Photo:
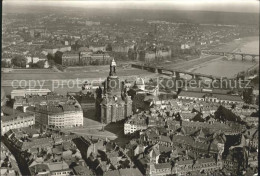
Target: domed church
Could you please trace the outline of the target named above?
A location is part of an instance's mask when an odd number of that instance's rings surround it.
[[[96,118],[100,120],[102,123],[107,124],[118,121],[122,120],[131,115],[132,115],[132,101],[130,96],[128,96],[121,82],[116,73],[116,63],[114,59],[113,59],[110,65],[110,70],[109,75],[103,84],[104,84],[104,90],[100,86],[96,91]]]
[[[144,91],[145,89],[145,84],[143,79],[141,78],[137,78],[135,82],[135,85],[133,86],[135,86],[139,89]]]

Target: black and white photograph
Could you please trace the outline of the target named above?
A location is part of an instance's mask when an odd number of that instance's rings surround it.
[[[256,0],[2,0],[1,9],[1,138],[0,176],[69,176],[73,175],[96,176],[258,176],[259,100],[259,18],[260,1]]]

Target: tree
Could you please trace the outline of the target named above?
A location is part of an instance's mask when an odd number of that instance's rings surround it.
[[[49,64],[51,67],[55,65],[55,64],[54,60],[48,60]]]
[[[76,43],[71,46],[72,50],[78,51],[79,49],[80,48],[84,46],[80,43],[82,42],[77,41]]]
[[[54,55],[53,55],[49,53],[47,55],[47,59],[50,60],[54,60]]]
[[[20,56],[19,55],[15,56],[12,60],[12,64],[18,67],[25,68],[26,66],[26,58],[24,56]]]
[[[106,48],[106,51],[112,51],[112,45],[109,43]]]
[[[136,53],[134,49],[130,48],[128,52],[128,58],[131,60],[136,60]]]
[[[139,60],[141,61],[145,61],[145,51],[140,51],[139,54]]]
[[[197,54],[196,53],[196,49],[195,48],[191,48],[190,50],[190,54],[193,55]]]
[[[55,63],[60,64],[62,64],[62,57],[63,53],[61,51],[57,51],[54,56],[54,59],[53,59]]]
[[[7,62],[5,61],[1,61],[1,64],[2,68],[6,68],[7,66]]]
[[[244,89],[242,95],[243,93],[243,98],[245,102],[250,104],[251,102],[252,104],[252,99],[253,89],[251,88],[246,88],[248,89]]]
[[[146,109],[146,104],[145,106],[144,100],[146,95],[144,94],[138,94],[134,96],[133,101],[133,109],[135,110],[139,109],[143,110]]]
[[[100,65],[101,63],[101,62],[98,58],[96,61],[96,65]]]
[[[201,51],[198,47],[196,50],[196,53],[199,57],[201,55]]]
[[[46,61],[42,60],[36,63],[37,68],[44,68],[45,62]]]

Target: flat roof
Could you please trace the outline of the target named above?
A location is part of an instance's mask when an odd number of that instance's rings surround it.
[[[186,91],[181,91],[178,96],[184,96],[191,97],[204,98],[202,97],[206,94],[201,92]]]
[[[16,90],[12,90],[11,93],[20,93],[25,92],[23,93],[28,92],[52,92],[48,89],[14,89]]]

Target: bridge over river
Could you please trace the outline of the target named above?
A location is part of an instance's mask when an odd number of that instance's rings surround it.
[[[258,57],[258,61],[259,59],[259,55],[255,54],[242,53],[236,52],[222,52],[216,51],[204,50],[200,51],[204,54],[214,55],[225,56],[230,56],[233,58],[231,59],[236,59],[236,56],[240,56],[242,61],[245,61],[246,58],[251,58],[251,59],[254,63]]]
[[[139,64],[132,64],[132,68],[136,68],[149,71],[155,73],[165,74],[170,75],[174,78],[178,79],[180,78],[180,74],[186,75],[190,75],[192,78],[193,79],[198,80],[202,78],[207,78],[209,79],[218,81],[223,80],[236,80],[240,78],[245,80],[245,76],[252,75],[254,75],[250,72],[254,72],[255,69],[258,69],[258,64],[250,68],[246,71],[244,71],[235,75],[231,78],[216,76],[205,74],[189,72],[181,70],[173,69],[166,68],[158,66],[159,67],[154,66],[150,66]],[[246,72],[247,74],[243,73]]]
[[[191,79],[198,79],[202,78],[202,77],[211,79],[212,80],[220,80],[224,78],[222,77],[221,77],[210,75],[198,73],[194,73],[181,70],[173,69],[164,68],[164,67],[149,66],[138,64],[132,64],[132,67],[135,68],[151,71],[151,72],[163,74],[164,73],[171,73],[172,77],[179,78],[180,78],[180,74],[189,75],[193,78]]]

